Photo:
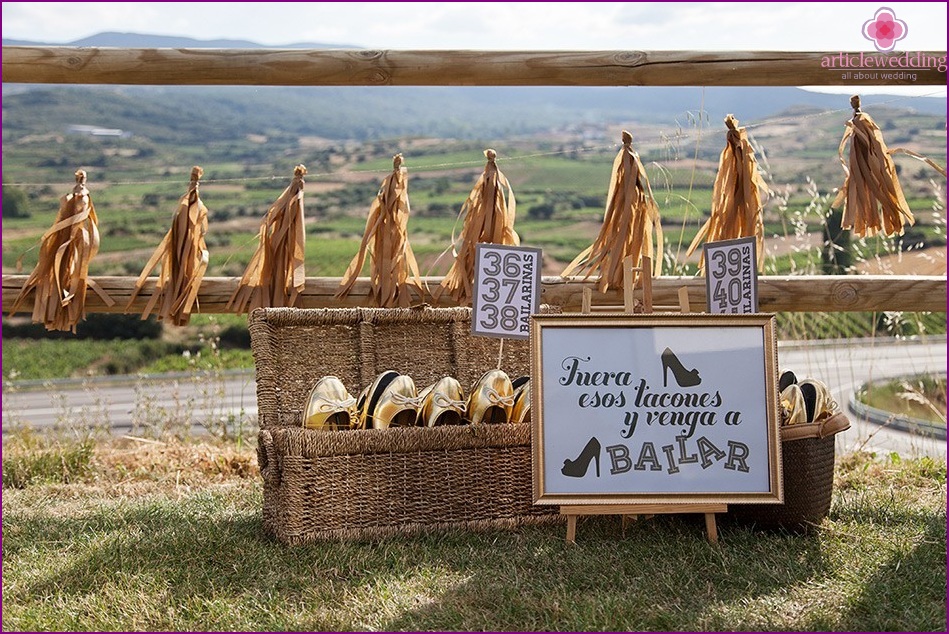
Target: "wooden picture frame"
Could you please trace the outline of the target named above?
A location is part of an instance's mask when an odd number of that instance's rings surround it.
[[[559,315],[534,315],[531,325],[532,451],[534,504],[583,505],[621,504],[778,503],[783,501],[777,386],[777,364],[773,314],[736,315],[661,314],[657,315]]]

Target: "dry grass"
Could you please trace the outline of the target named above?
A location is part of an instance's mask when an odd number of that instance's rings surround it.
[[[41,482],[3,491],[3,630],[260,631],[484,631],[714,631],[757,630],[878,631],[942,629],[945,622],[945,462],[852,455],[839,463],[832,514],[812,536],[757,531],[723,523],[719,548],[708,544],[698,523],[686,517],[659,517],[621,533],[616,518],[585,518],[577,545],[564,545],[562,525],[480,533],[452,531],[363,542],[334,541],[289,548],[264,535],[260,524],[261,486],[252,449],[214,442],[143,441],[125,438],[96,441],[84,469],[65,480]],[[48,451],[66,451],[77,442],[18,435],[4,440],[4,461]]]

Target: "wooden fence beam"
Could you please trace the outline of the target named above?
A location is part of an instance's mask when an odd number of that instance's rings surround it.
[[[928,60],[945,59],[946,52],[880,53],[733,51],[419,51],[299,49],[187,49],[3,46],[2,82],[13,83],[184,85],[378,86],[388,85],[415,86],[473,85],[516,86],[748,86],[851,85],[857,93],[861,84],[912,85],[946,85],[947,75]],[[872,57],[879,74],[912,75],[904,79],[877,78],[865,81],[843,78],[848,69],[867,57]],[[909,54],[917,67],[908,68],[910,62],[888,61],[883,58],[903,58]]]
[[[763,276],[759,278],[759,309],[764,312],[922,311],[947,312],[947,278],[939,276],[867,276]],[[307,278],[300,306],[310,308],[368,306],[369,278],[360,278],[347,298],[339,302],[332,297],[339,286],[340,278]],[[703,311],[706,303],[705,278],[679,277],[658,277],[653,280],[653,302],[658,305],[678,305],[678,290],[686,286],[694,310]],[[555,276],[545,276],[542,280],[542,302],[561,306],[568,311],[581,311],[583,288],[593,288],[593,282],[573,278],[565,279]],[[96,281],[117,303],[108,308],[91,289],[87,295],[87,311],[92,312],[124,313],[136,277],[95,277]],[[199,295],[200,313],[222,313],[238,282],[237,277],[208,277],[203,280]],[[25,275],[5,275],[2,279],[2,310],[7,315],[25,279]],[[600,293],[594,290],[592,296],[593,306],[615,306],[622,312],[623,299],[621,289]],[[423,278],[429,288],[433,289],[442,281],[440,277]],[[146,303],[140,296],[131,309],[139,313]],[[32,297],[28,299],[19,312],[29,314],[32,308]],[[439,306],[456,305],[445,295]]]

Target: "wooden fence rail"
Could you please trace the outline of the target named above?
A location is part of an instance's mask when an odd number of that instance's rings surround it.
[[[881,53],[841,52],[641,51],[423,51],[288,49],[185,49],[3,46],[2,79],[4,83],[114,84],[163,85],[406,86],[490,85],[501,86],[758,86],[841,85],[881,84],[896,85],[946,85],[947,72],[936,68],[939,59],[945,60],[946,52]],[[863,57],[872,57],[878,69],[904,79],[875,79],[864,82],[843,78],[847,70]]]
[[[859,82],[843,78],[840,68],[828,68],[828,58],[872,56],[886,70],[891,60],[910,54],[899,53],[688,51],[438,51],[100,48],[3,46],[2,79],[7,83],[121,84],[158,85],[381,85],[656,86],[756,86],[851,85],[859,93]],[[946,311],[946,277],[902,276],[765,276],[758,281],[761,311]],[[360,279],[349,297],[340,303],[333,299],[340,278],[309,278],[301,301],[303,307],[365,306],[368,295],[368,278]],[[705,306],[705,282],[701,278],[659,277],[653,283],[654,303],[676,305],[678,288],[687,286],[694,306]],[[583,288],[593,283],[547,276],[543,281],[542,301],[573,311],[580,308]],[[91,312],[124,312],[135,279],[130,277],[99,277],[95,280],[115,299],[115,306],[108,307],[90,291],[86,307]],[[199,297],[201,313],[220,313],[237,284],[237,278],[205,278]],[[887,80],[887,84],[946,85],[946,70],[939,71],[927,60],[945,58],[944,52],[915,52],[914,80]],[[3,311],[7,313],[27,276],[3,276]],[[622,305],[621,293],[594,293],[594,305]],[[429,288],[439,284],[441,278],[427,278]],[[132,311],[142,311],[144,299],[132,306]]]
[[[861,276],[765,276],[759,277],[759,308],[763,312],[931,311],[945,313],[947,300],[946,278],[937,276],[909,276],[867,275]],[[333,297],[340,284],[340,278],[307,278],[299,306],[309,308],[368,306],[369,278],[360,278],[347,299],[338,302]],[[706,293],[704,277],[655,277],[652,288],[654,304],[678,305],[678,288],[687,287],[693,310],[704,310]],[[568,311],[580,311],[583,287],[593,288],[593,282],[549,276],[542,279],[542,302],[561,306]],[[109,308],[91,289],[87,295],[88,312],[123,312],[130,298],[135,277],[95,277],[96,281],[116,302]],[[237,277],[210,277],[204,279],[199,295],[200,313],[222,313],[238,282]],[[2,279],[2,308],[6,315],[27,276],[10,275]],[[593,306],[620,306],[623,302],[622,292],[612,290],[606,293],[593,292]],[[146,301],[139,296],[130,311],[142,312]],[[423,280],[433,290],[441,281],[441,277],[429,277]],[[32,310],[32,301],[27,301],[20,311],[27,314]],[[450,297],[444,296],[439,305],[454,306]]]

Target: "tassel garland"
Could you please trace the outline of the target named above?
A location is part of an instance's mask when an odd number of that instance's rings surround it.
[[[761,194],[769,192],[759,172],[754,150],[749,141],[744,127],[738,127],[738,120],[730,114],[724,119],[727,128],[726,145],[720,156],[718,172],[713,186],[711,216],[698,232],[687,250],[687,256],[691,255],[703,240],[713,242],[754,236],[756,240],[757,262],[758,270],[763,271],[764,258],[763,229]],[[700,269],[704,267],[704,262],[700,262]]]
[[[851,98],[851,105],[854,111],[853,119],[846,122],[846,129],[838,149],[839,159],[846,174],[844,183],[831,206],[838,207],[845,204],[841,229],[852,229],[855,236],[870,237],[882,232],[885,236],[902,235],[904,231],[904,224],[914,225],[915,219],[905,198],[896,173],[896,168],[885,143],[880,129],[870,116],[860,110],[860,97],[856,95]],[[843,156],[844,148],[849,138],[851,142],[848,165]]]
[[[614,161],[603,223],[598,236],[592,245],[579,254],[561,273],[561,277],[568,277],[586,269],[585,280],[595,272],[599,273],[597,287],[600,292],[606,292],[610,287],[623,288],[623,260],[630,255],[637,265],[644,256],[651,258],[654,263],[653,277],[661,273],[663,242],[658,206],[653,196],[645,171],[637,153],[632,150],[632,135],[625,129],[622,133],[623,146]]]
[[[92,288],[109,307],[115,303],[88,275],[89,265],[99,248],[98,218],[86,184],[86,171],[78,170],[75,174],[76,183],[72,192],[60,198],[60,208],[54,223],[42,236],[37,265],[24,283],[11,309],[11,314],[15,313],[31,291],[35,290],[32,321],[44,324],[47,330],[76,331],[76,325],[84,317],[87,286]]]
[[[209,254],[205,241],[208,225],[208,210],[199,197],[199,180],[204,171],[197,166],[192,169],[190,185],[187,192],[180,200],[169,230],[145,266],[136,283],[126,310],[127,312],[146,284],[148,276],[160,262],[161,268],[159,277],[142,313],[143,320],[157,307],[158,320],[166,320],[177,326],[189,324],[192,309],[197,301],[198,292],[209,262]]]
[[[472,300],[476,247],[477,243],[486,243],[515,246],[520,245],[520,239],[514,229],[516,203],[513,191],[507,179],[496,165],[496,153],[492,148],[484,151],[487,162],[486,167],[462,207],[459,217],[464,216],[464,222],[460,238],[460,246],[456,253],[452,267],[433,294],[435,301],[446,291],[462,306],[470,305]]]
[[[408,239],[407,226],[410,213],[407,170],[402,166],[403,154],[397,154],[393,159],[393,172],[384,179],[376,197],[371,206],[363,238],[357,254],[351,262],[342,279],[336,298],[341,299],[348,295],[363,267],[368,252],[370,258],[371,299],[377,307],[409,307],[412,299],[411,290],[415,290],[420,301],[423,295],[421,276],[416,259]]]
[[[240,313],[247,312],[260,307],[294,307],[305,286],[304,255],[305,239],[304,214],[304,176],[307,172],[305,166],[299,165],[295,167],[293,180],[267,212],[259,230],[259,244],[225,309]]]

